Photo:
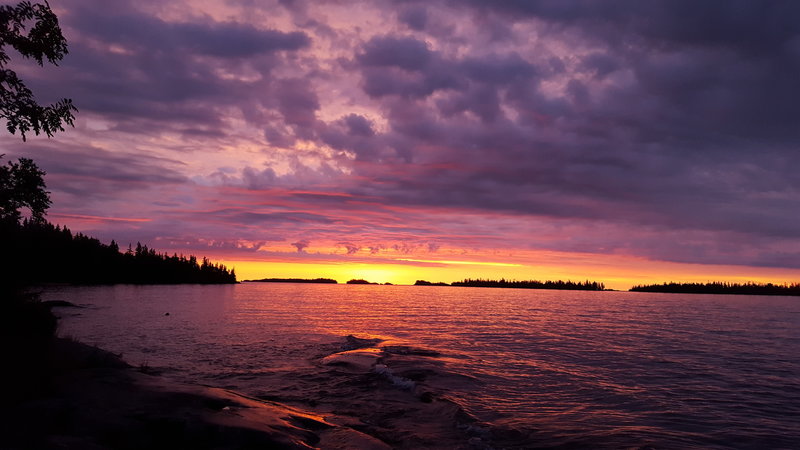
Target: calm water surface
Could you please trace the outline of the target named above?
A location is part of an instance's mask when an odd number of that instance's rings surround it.
[[[398,376],[412,373],[411,380],[450,400],[487,427],[480,441],[488,447],[528,447],[800,448],[800,298],[778,297],[560,291],[474,288],[248,283],[224,286],[127,286],[50,288],[42,294],[45,300],[67,300],[87,307],[83,309],[59,309],[61,333],[121,354],[132,365],[146,364],[174,378],[241,390],[247,393],[288,402],[314,404],[309,397],[335,396],[334,389],[348,389],[320,366],[320,358],[341,350],[345,335],[383,339],[374,346],[401,345],[427,350],[415,359],[387,359],[386,366]]]

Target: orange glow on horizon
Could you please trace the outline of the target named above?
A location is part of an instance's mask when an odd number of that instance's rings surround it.
[[[608,256],[598,257],[594,255],[596,259],[592,261],[573,262],[561,265],[539,265],[510,263],[501,265],[474,263],[466,261],[442,261],[426,260],[415,265],[413,259],[404,259],[403,263],[329,262],[303,262],[268,260],[248,260],[221,258],[220,261],[230,268],[235,268],[239,280],[270,278],[331,278],[343,283],[351,279],[364,279],[371,282],[409,285],[418,280],[449,283],[467,278],[477,278],[527,280],[563,280],[582,281],[586,280],[603,282],[608,289],[626,290],[635,285],[668,282],[707,282],[712,281],[780,283],[800,281],[800,270],[754,267],[686,264],[644,260],[630,257]]]

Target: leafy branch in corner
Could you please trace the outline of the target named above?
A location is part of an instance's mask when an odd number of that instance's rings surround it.
[[[70,99],[62,99],[48,106],[42,106],[37,103],[32,92],[13,70],[7,68],[10,57],[6,51],[6,45],[10,45],[25,58],[34,59],[41,67],[47,61],[55,65],[68,53],[67,43],[60,28],[57,16],[52,11],[48,3],[40,4],[32,4],[28,1],[24,1],[14,6],[8,5],[0,6],[0,119],[5,119],[8,131],[13,134],[19,131],[24,141],[28,132],[32,131],[37,135],[43,133],[50,137],[57,131],[64,131],[64,123],[74,127],[74,113],[78,111]]]

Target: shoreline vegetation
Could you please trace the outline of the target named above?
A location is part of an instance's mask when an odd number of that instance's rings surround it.
[[[0,222],[0,242],[5,254],[14,255],[13,260],[5,259],[2,263],[2,272],[17,283],[29,285],[51,283],[63,283],[85,285],[124,284],[220,284],[237,283],[234,269],[229,270],[225,265],[213,263],[205,257],[200,261],[194,256],[160,253],[139,243],[123,252],[115,241],[107,245],[96,239],[80,233],[74,234],[67,228],[44,221],[25,220],[20,223],[12,222]]]
[[[781,284],[748,282],[744,283],[717,282],[699,283],[686,283],[666,282],[662,284],[644,285],[639,285],[629,288],[631,292],[687,293],[694,294],[721,294],[744,295],[769,295],[800,296],[800,283],[785,283]]]

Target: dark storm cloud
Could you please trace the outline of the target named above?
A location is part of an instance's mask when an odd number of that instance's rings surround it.
[[[538,72],[534,65],[520,57],[516,52],[505,56],[490,55],[483,57],[471,57],[467,58],[460,63],[460,68],[467,77],[474,81],[491,84],[497,86],[506,85],[515,81],[523,81],[531,79]]]
[[[568,26],[576,25],[587,26],[586,30],[595,33],[623,34],[627,33],[646,38],[683,44],[705,44],[732,45],[744,49],[772,48],[799,30],[795,19],[800,12],[800,5],[791,0],[777,0],[762,2],[755,2],[747,0],[710,0],[699,2],[688,0],[620,0],[602,3],[591,0],[545,0],[535,1],[513,0],[499,0],[488,3],[474,0],[469,2],[481,10],[504,12],[511,20],[523,20],[527,17],[535,17],[550,23]]]
[[[398,20],[406,25],[410,28],[419,31],[425,30],[428,20],[427,10],[423,7],[416,7],[412,6],[401,10],[398,14]]]
[[[139,10],[136,4],[123,1],[111,3],[86,1],[71,6],[60,19],[70,38],[70,52],[58,72],[61,77],[66,77],[69,82],[58,85],[33,76],[32,85],[42,98],[73,97],[81,111],[98,113],[115,121],[114,128],[120,131],[154,133],[164,130],[182,131],[189,128],[211,135],[224,136],[224,116],[230,107],[241,109],[246,118],[266,126],[269,120],[255,112],[265,103],[272,105],[275,91],[287,87],[271,76],[271,71],[285,63],[285,54],[308,48],[311,38],[302,31],[283,32],[236,22],[216,22],[207,18],[181,22],[170,22]],[[292,116],[297,120],[304,120],[299,116]],[[291,92],[280,90],[286,96]]]
[[[772,140],[793,140],[800,135],[794,119],[800,115],[800,86],[794,82],[800,74],[800,54],[796,52],[800,27],[800,4],[791,0],[762,2],[713,0],[704,2],[663,0],[637,1],[632,0],[607,3],[584,1],[547,1],[531,2],[503,1],[488,3],[474,2],[481,10],[498,12],[513,20],[536,19],[583,34],[587,39],[608,49],[607,55],[594,54],[584,59],[584,66],[594,67],[598,76],[604,76],[620,66],[620,60],[636,74],[639,85],[630,88],[639,95],[648,95],[660,103],[659,108],[673,113],[674,126],[696,127],[705,126],[709,131]]]
[[[310,40],[307,35],[299,31],[287,33],[274,30],[256,28],[248,25],[231,22],[196,22],[174,23],[128,9],[120,12],[104,10],[99,10],[95,7],[86,7],[73,9],[66,19],[68,24],[81,30],[84,35],[101,39],[105,42],[121,44],[135,49],[153,52],[165,51],[172,52],[182,51],[192,54],[208,55],[225,58],[243,58],[283,50],[296,50],[309,46]]]
[[[435,56],[426,43],[410,37],[381,36],[373,38],[365,44],[363,53],[358,56],[359,61],[363,66],[396,67],[410,71],[418,71],[423,69],[431,63]]]
[[[427,73],[403,71],[392,67],[367,67],[363,69],[364,79],[364,91],[370,96],[376,98],[395,95],[406,98],[417,99],[429,96],[437,91],[459,88],[458,78],[451,74],[433,71]]]
[[[355,114],[349,114],[343,119],[348,128],[348,134],[355,136],[370,137],[374,135],[375,133],[369,120],[363,116]]]
[[[354,152],[357,160],[372,160],[379,159],[388,152],[388,147],[385,136],[377,136],[371,121],[363,116],[355,114],[349,114],[336,121],[319,127],[317,131],[322,142],[334,149],[343,151],[347,150]]]
[[[621,68],[621,58],[605,53],[592,53],[581,60],[580,68],[592,74],[594,78],[602,80],[608,75]]]
[[[284,123],[295,127],[297,135],[308,138],[312,135],[316,121],[316,112],[320,107],[319,101],[316,93],[307,80],[295,79],[289,79],[278,82],[276,96],[278,104],[278,110],[283,115]]]
[[[372,38],[364,44],[363,51],[355,57],[362,71],[364,91],[370,96],[377,98],[394,95],[406,98],[418,99],[426,97],[439,90],[457,89],[462,86],[458,76],[453,72],[454,67],[442,60],[441,55],[431,50],[426,42],[410,37],[386,35]]]
[[[47,172],[48,180],[59,181],[59,190],[80,198],[99,197],[112,198],[123,193],[156,185],[176,185],[187,182],[187,178],[177,170],[182,164],[178,161],[142,154],[110,152],[102,149],[83,146],[75,146],[62,143],[58,144],[48,142],[41,144],[30,142],[25,144],[18,143],[4,146],[8,152],[7,158],[33,155],[38,165]]]

